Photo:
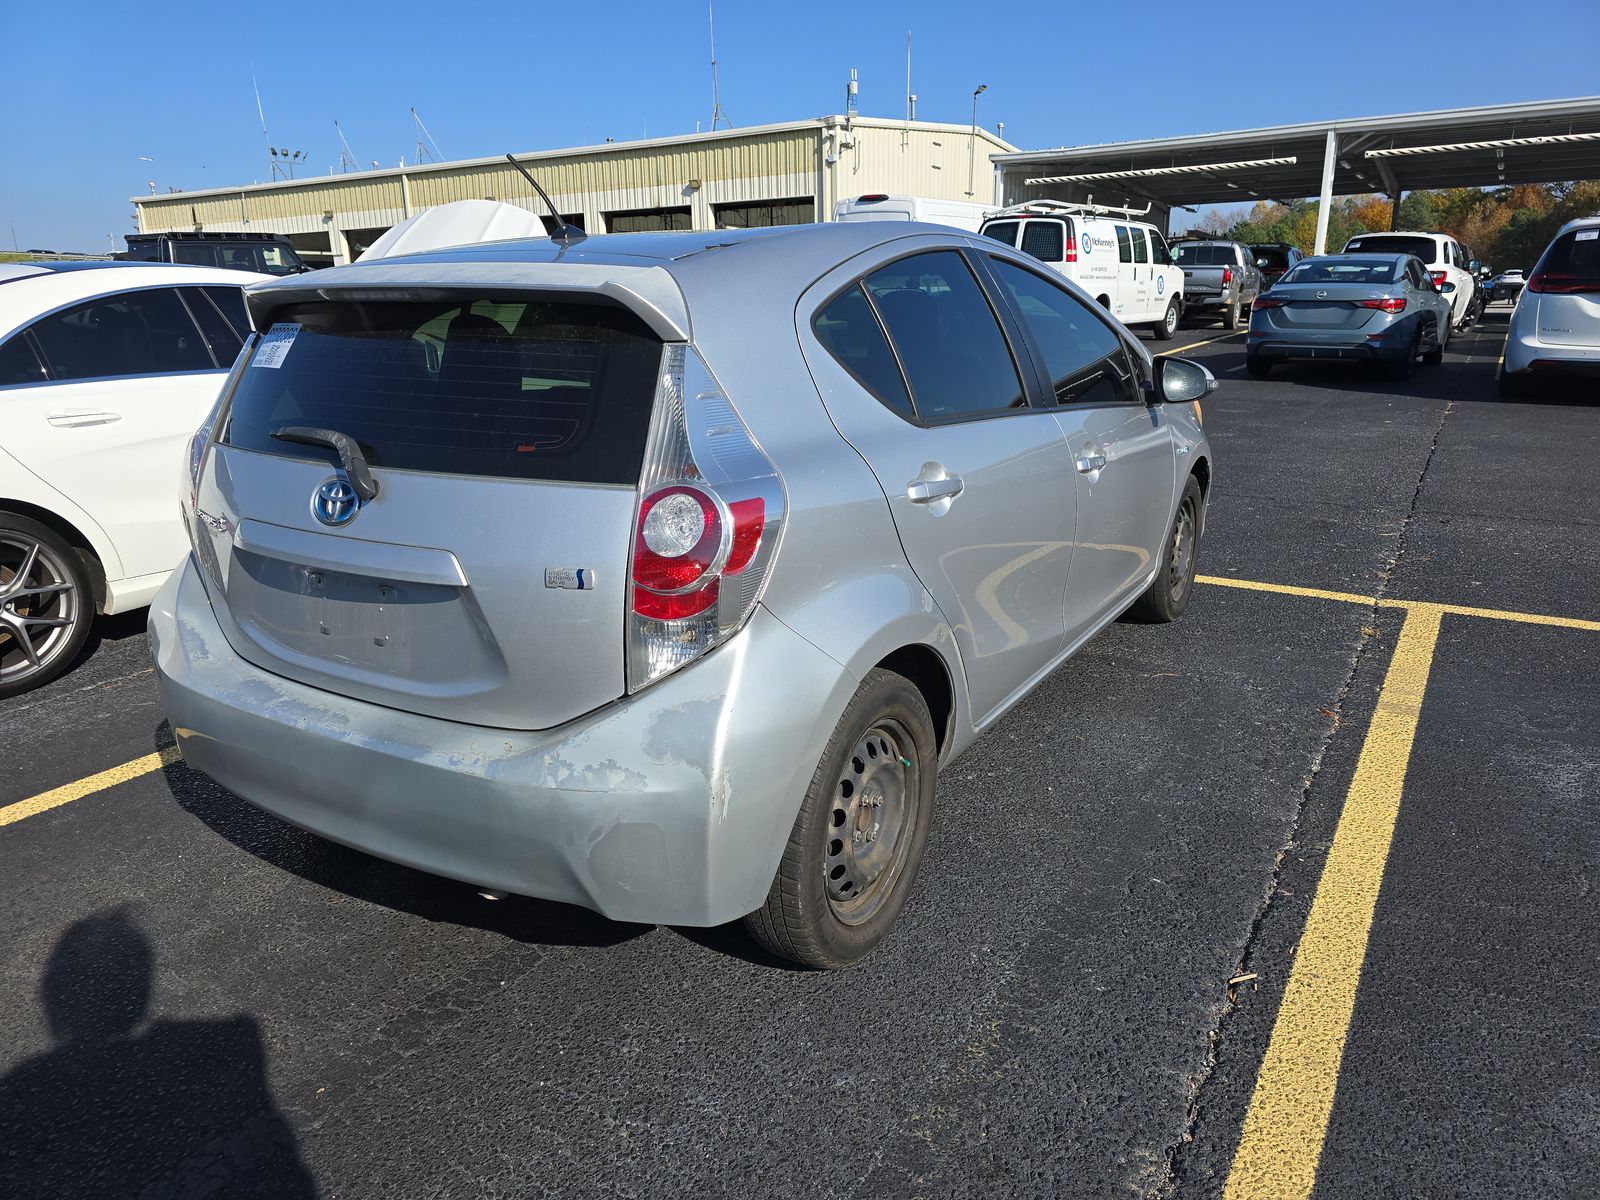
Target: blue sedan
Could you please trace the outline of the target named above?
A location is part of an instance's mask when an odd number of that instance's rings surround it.
[[[1440,363],[1451,331],[1450,302],[1434,285],[1422,262],[1410,254],[1332,254],[1304,259],[1253,303],[1246,347],[1247,370],[1252,377],[1265,378],[1275,362],[1293,359],[1340,359],[1382,364],[1391,379],[1408,379],[1419,356],[1427,364]]]

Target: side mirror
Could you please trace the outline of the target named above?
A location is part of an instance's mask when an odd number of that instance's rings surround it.
[[[1469,270],[1476,272],[1480,270],[1481,264],[1479,260],[1474,259],[1469,261]]]
[[[1155,391],[1160,400],[1170,403],[1187,403],[1200,399],[1216,390],[1218,384],[1216,379],[1208,369],[1195,361],[1178,358],[1163,358],[1155,360]]]
[[[1254,265],[1258,268],[1265,268],[1269,265],[1265,258],[1257,258]]]

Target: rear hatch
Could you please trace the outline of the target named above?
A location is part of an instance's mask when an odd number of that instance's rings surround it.
[[[271,314],[271,328],[242,372],[201,482],[195,528],[197,550],[223,631],[238,654],[262,668],[318,688],[403,710],[501,728],[540,729],[560,724],[621,696],[625,689],[625,608],[638,480],[662,356],[662,342],[633,313],[617,304],[536,298],[538,293],[429,291],[427,299],[297,300]],[[356,440],[378,492],[356,504],[335,450],[274,437],[287,427],[336,431]]]
[[[1582,347],[1600,347],[1600,226],[1570,230],[1555,240],[1526,285],[1526,293],[1520,303],[1536,303],[1535,321],[1539,341],[1547,344]]]

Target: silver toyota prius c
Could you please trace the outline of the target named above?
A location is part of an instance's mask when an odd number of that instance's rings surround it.
[[[770,952],[812,967],[846,967],[883,939],[912,889],[930,829],[937,772],[1099,629],[1122,614],[1170,622],[1189,605],[1213,472],[1199,401],[1216,383],[1199,364],[1152,356],[1075,285],[995,241],[928,224],[864,223],[501,242],[352,265],[256,286],[247,297],[257,331],[190,449],[182,501],[193,551],[153,604],[149,626],[164,703],[186,762],[249,802],[328,839],[481,888],[576,903],[623,921],[704,926],[740,919]]]

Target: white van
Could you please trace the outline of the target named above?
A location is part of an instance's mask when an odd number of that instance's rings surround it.
[[[853,199],[841,200],[835,206],[833,220],[840,222],[854,222],[874,220],[914,221],[946,225],[970,232],[977,232],[993,206],[967,202],[908,195],[865,194]]]
[[[1157,340],[1169,340],[1176,332],[1183,312],[1183,270],[1174,264],[1163,235],[1153,225],[1135,219],[1149,211],[1052,201],[1034,201],[996,211],[980,226],[980,233],[1019,249],[1058,270],[1090,294],[1127,326],[1148,326]]]

